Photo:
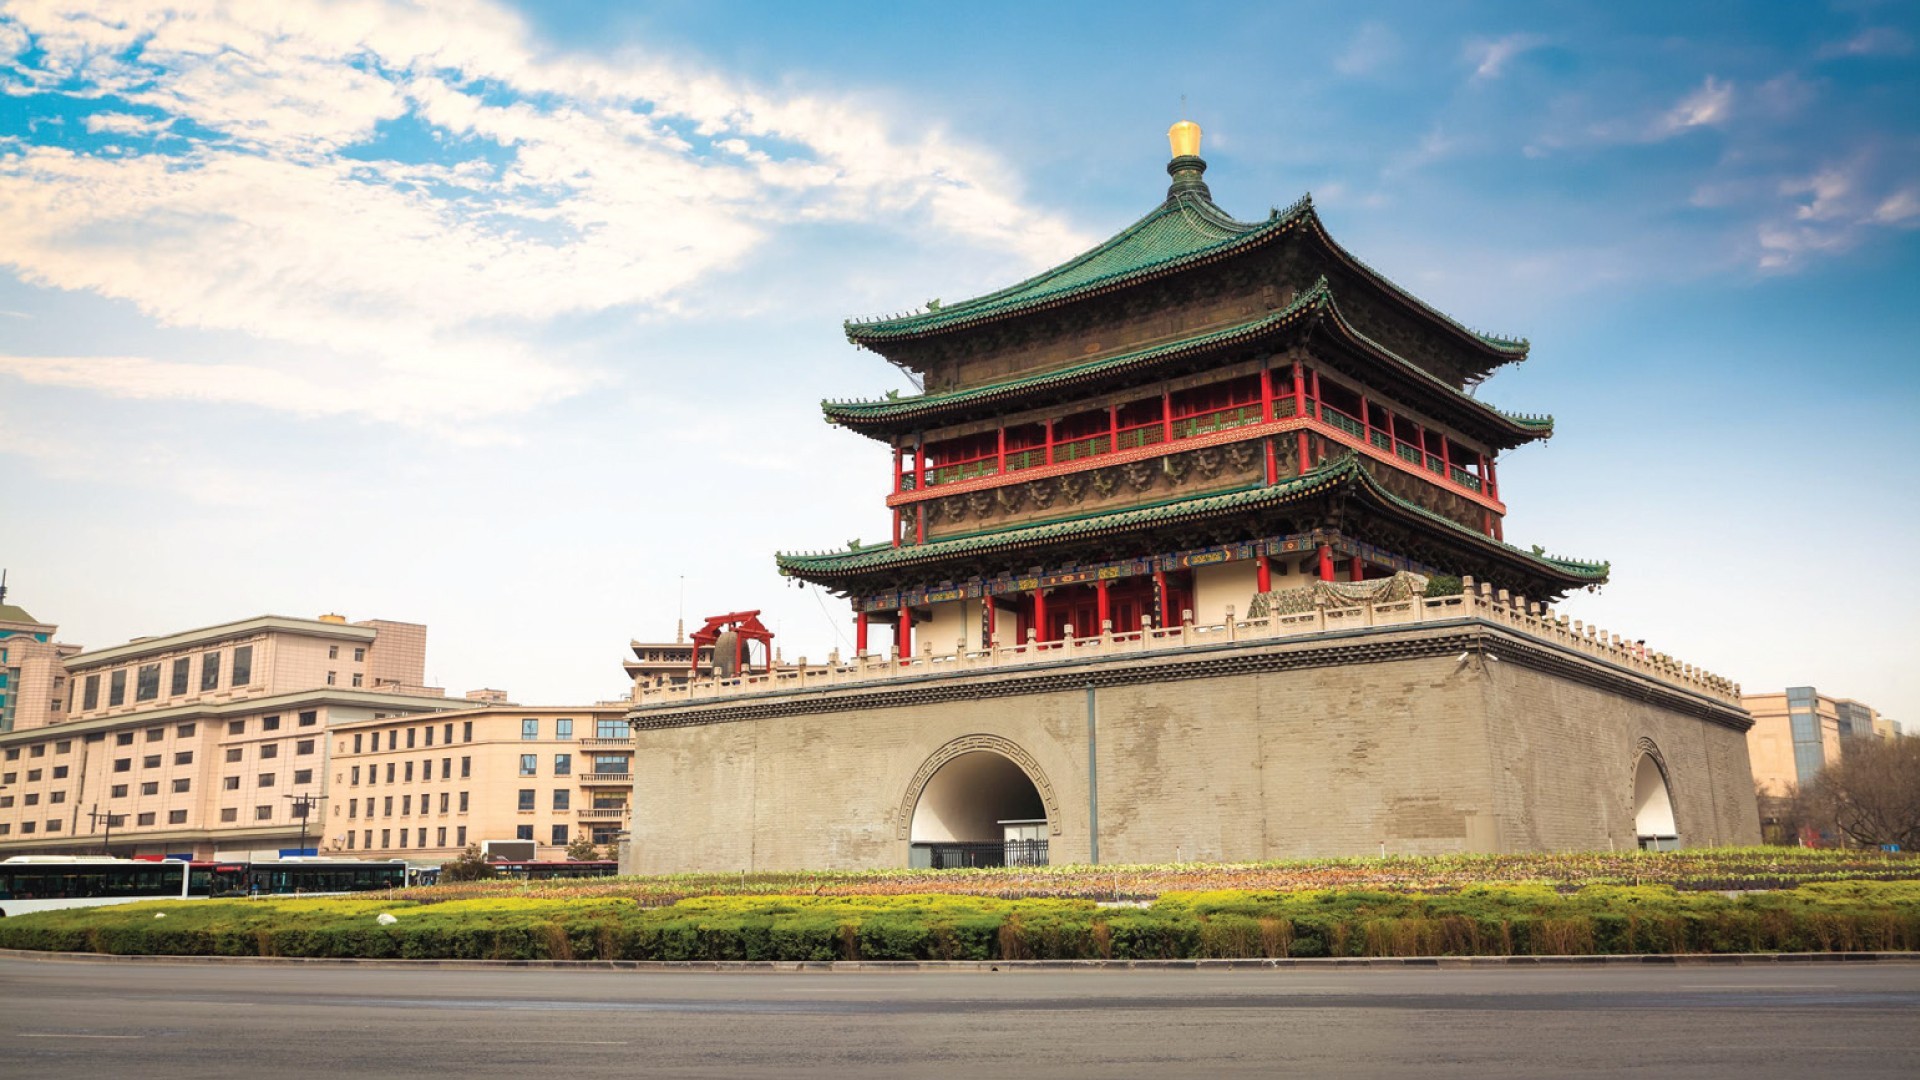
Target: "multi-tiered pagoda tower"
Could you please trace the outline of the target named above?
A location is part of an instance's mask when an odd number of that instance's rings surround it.
[[[1497,455],[1551,435],[1552,419],[1503,412],[1467,392],[1501,366],[1526,359],[1527,342],[1472,332],[1399,287],[1332,241],[1308,198],[1255,223],[1235,220],[1210,200],[1194,123],[1173,127],[1172,182],[1164,203],[1105,243],[1058,267],[990,295],[897,318],[848,324],[847,337],[914,375],[922,395],[825,404],[828,420],[891,446],[890,542],[827,554],[781,555],[781,571],[852,597],[864,654],[869,622],[892,623],[901,653],[977,648],[1192,621],[1207,624],[1258,605],[1254,596],[1314,581],[1363,583],[1410,571],[1426,576],[1471,577],[1525,596],[1547,599],[1606,580],[1606,565],[1543,556],[1504,543]]]
[[[1526,343],[1473,332],[1414,298],[1332,242],[1307,200],[1253,224],[1232,219],[1210,201],[1194,124],[1175,125],[1167,200],[1114,238],[1060,267],[978,299],[846,328],[849,337],[915,375],[922,394],[825,405],[829,420],[891,446],[888,540],[830,553],[780,555],[781,571],[852,598],[857,652],[760,672],[637,687],[628,717],[636,738],[629,872],[1267,858],[1336,854],[1595,849],[1757,841],[1758,827],[1736,686],[1549,609],[1556,597],[1606,580],[1607,565],[1544,556],[1504,542],[1498,455],[1551,434],[1551,420],[1500,412],[1468,392],[1500,366],[1526,358]],[[873,623],[892,626],[892,648],[870,648]]]

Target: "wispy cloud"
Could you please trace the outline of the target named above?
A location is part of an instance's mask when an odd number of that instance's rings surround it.
[[[1540,35],[1528,33],[1515,33],[1492,39],[1477,38],[1467,41],[1463,53],[1464,59],[1475,67],[1471,81],[1487,81],[1499,78],[1510,61],[1526,52],[1545,44],[1547,39]]]
[[[1850,38],[1822,46],[1815,55],[1822,59],[1857,56],[1905,56],[1913,51],[1914,43],[1911,37],[1897,28],[1881,26],[1864,29]]]
[[[1783,181],[1776,192],[1782,209],[1763,220],[1757,230],[1760,269],[1777,272],[1796,269],[1811,255],[1836,253],[1852,249],[1877,230],[1920,228],[1920,185],[1890,173],[1880,155],[1864,154],[1847,161],[1828,165],[1812,174]]]
[[[1371,76],[1384,70],[1400,57],[1403,49],[1398,35],[1384,22],[1370,21],[1361,25],[1349,45],[1334,58],[1333,65],[1336,71],[1342,74],[1356,77]]]
[[[214,400],[312,414],[342,413],[437,425],[521,410],[584,390],[595,373],[539,342],[555,321],[613,311],[671,314],[683,294],[717,271],[742,264],[772,236],[794,226],[891,220],[1038,263],[1068,253],[1087,240],[1063,220],[1025,206],[1004,162],[923,122],[828,93],[775,94],[723,73],[640,52],[612,58],[542,52],[516,15],[492,4],[368,2],[351,5],[140,6],[83,0],[21,0],[0,12],[0,62],[13,65],[5,91],[32,112],[46,94],[101,104],[85,128],[103,137],[168,134],[166,154],[0,144],[0,261],[29,283],[123,300],[163,325],[239,332],[260,343],[254,355],[201,364],[142,359],[4,358],[0,369],[16,377],[130,397]]]
[[[1682,99],[1653,125],[1649,133],[1652,138],[1662,138],[1700,127],[1719,125],[1726,122],[1732,114],[1734,103],[1734,85],[1709,75],[1699,88]]]

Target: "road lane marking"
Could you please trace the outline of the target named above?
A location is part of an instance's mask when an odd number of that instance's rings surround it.
[[[137,1039],[143,1037],[138,1035],[81,1034],[77,1033],[19,1033],[17,1037],[24,1038],[96,1039],[111,1040],[126,1040]]]
[[[1752,990],[1817,990],[1838,989],[1838,984],[1683,984],[1677,989],[1686,990],[1712,990],[1729,991]]]

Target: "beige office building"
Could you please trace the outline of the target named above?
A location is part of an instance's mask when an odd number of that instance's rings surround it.
[[[1753,716],[1754,723],[1748,734],[1749,755],[1757,791],[1763,797],[1787,797],[1843,755],[1846,741],[1857,738],[1899,738],[1900,725],[1880,715],[1876,709],[1857,700],[1822,695],[1814,687],[1790,687],[1781,692],[1743,695],[1742,704]]]
[[[332,728],[332,799],[325,813],[325,848],[329,853],[404,858],[424,865],[451,860],[470,843],[498,840],[534,841],[539,860],[564,860],[567,844],[582,836],[609,850],[628,821],[633,745],[622,704],[573,707],[492,705],[483,708],[404,718],[363,718]]]
[[[40,622],[22,608],[4,602],[5,587],[0,584],[0,734],[41,727],[65,719],[65,660],[81,651],[80,647],[52,641],[58,626]]]
[[[59,670],[37,675],[13,708],[13,729],[0,734],[0,856],[108,851],[118,855],[187,855],[206,859],[218,854],[317,848],[319,814],[303,817],[301,806],[323,808],[329,795],[327,731],[337,725],[464,707],[424,684],[425,626],[384,620],[349,623],[339,615],[307,619],[267,615],[83,652],[68,646]],[[24,634],[34,647],[51,645],[54,626],[32,622]],[[3,639],[10,665],[26,655],[18,632]]]

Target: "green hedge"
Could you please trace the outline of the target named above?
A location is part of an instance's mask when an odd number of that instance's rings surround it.
[[[1092,901],[937,895],[869,897],[736,896],[690,899],[665,907],[644,907],[628,899],[480,899],[435,903],[349,899],[158,902],[37,914],[0,920],[0,948],[125,954],[482,959],[801,960],[1185,959],[1196,958],[1802,952],[1920,949],[1920,882],[1838,882],[1742,896],[1677,892],[1666,886],[1592,886],[1564,896],[1543,885],[1480,885],[1441,895],[1348,890],[1186,892],[1169,894],[1147,907],[1102,907]]]

